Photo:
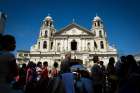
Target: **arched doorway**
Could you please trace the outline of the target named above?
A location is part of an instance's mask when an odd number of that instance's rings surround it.
[[[77,43],[74,39],[71,43],[71,50],[77,50]]]

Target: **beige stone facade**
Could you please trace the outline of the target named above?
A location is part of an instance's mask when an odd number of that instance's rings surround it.
[[[108,44],[106,32],[105,33],[103,22],[99,16],[94,17],[93,22],[91,28],[91,30],[85,29],[87,28],[82,27],[74,22],[73,22],[60,30],[61,31],[57,31],[54,26],[52,18],[49,16],[47,16],[43,21],[43,23],[40,29],[39,38],[38,38],[36,43],[32,46],[31,47],[30,51],[18,51],[17,54],[17,58],[19,62],[24,60],[25,61],[30,60],[37,63],[38,61],[45,62],[43,61],[48,61],[49,65],[49,67],[53,67],[52,66],[55,61],[59,63],[60,64],[62,59],[64,59],[64,56],[67,51],[71,52],[72,56],[72,58],[80,59],[82,60],[84,65],[88,67],[89,67],[93,64],[92,60],[94,55],[98,55],[100,59],[100,60],[104,61],[104,64],[107,64],[110,57],[114,57],[116,61],[117,59],[117,49],[113,47]]]

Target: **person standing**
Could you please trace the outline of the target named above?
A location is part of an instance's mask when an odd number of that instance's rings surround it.
[[[105,93],[106,89],[106,69],[103,61],[100,61],[99,63],[101,70],[103,74],[102,75],[102,83],[103,93]]]
[[[99,65],[99,60],[98,56],[94,56],[93,60],[94,62],[94,64],[91,69],[91,75],[93,82],[93,89],[94,93],[102,93],[103,88],[102,87],[103,82],[102,84],[103,77],[103,73]]]
[[[49,75],[48,66],[48,62],[46,61],[42,63],[44,64],[43,65],[41,73],[40,72],[41,77],[39,81],[38,80],[37,88],[37,92],[40,93],[46,93],[46,91],[48,91],[48,86],[49,78],[48,73]],[[48,93],[49,92],[47,92],[47,93]]]
[[[36,69],[37,75],[37,81],[39,81],[41,77],[42,69],[42,64],[43,63],[39,62],[38,61]]]
[[[71,53],[69,52],[65,54],[65,58],[62,63],[61,62],[60,69],[61,73],[65,73],[70,72],[70,67],[71,57]]]
[[[64,82],[64,87],[66,91],[66,93],[75,93],[74,87],[74,83],[73,80],[74,82],[74,77],[73,72],[72,74],[70,69],[71,65],[71,53],[69,52],[65,54],[65,58],[63,62],[62,62],[60,67],[60,71],[62,78],[63,84]]]
[[[16,47],[16,42],[14,37],[10,35],[5,35],[1,37],[1,41],[0,43],[1,47],[0,58],[0,93],[10,93],[14,91],[10,86],[11,86],[11,82],[15,81],[15,80],[18,75],[18,68],[16,63],[16,59],[14,55],[13,56],[12,51],[14,51]]]
[[[51,76],[53,77],[57,77],[59,73],[58,68],[57,70],[58,66],[58,63],[56,62],[54,62],[54,65],[52,66],[54,66],[51,71]]]
[[[48,79],[49,78],[48,75],[49,74],[48,67],[48,62],[46,61],[44,62],[43,63],[43,68],[41,74],[41,78],[44,79]]]
[[[107,66],[107,72],[108,80],[110,84],[111,88],[110,87],[110,92],[108,93],[115,93],[117,88],[117,75],[116,70],[114,66],[115,62],[115,60],[112,56],[109,60],[109,62]]]
[[[26,73],[27,75],[26,70],[26,64],[22,64],[22,66],[19,70],[19,82],[18,80],[19,87],[23,89],[26,83]]]

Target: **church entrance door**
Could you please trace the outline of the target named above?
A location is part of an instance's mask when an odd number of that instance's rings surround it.
[[[77,43],[74,39],[71,43],[71,50],[77,50]]]

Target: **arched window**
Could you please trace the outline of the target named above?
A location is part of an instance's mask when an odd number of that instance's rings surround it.
[[[100,26],[100,21],[97,22],[98,26]]]
[[[47,48],[47,42],[45,40],[43,43],[43,49]]]
[[[51,50],[53,47],[53,42],[51,42]]]
[[[47,37],[47,33],[48,33],[46,29],[45,33],[45,37]]]
[[[40,49],[40,42],[38,42],[38,49]]]
[[[101,50],[102,49],[104,49],[104,44],[102,40],[100,43]]]
[[[94,24],[95,28],[96,26],[96,21]]]
[[[52,26],[52,22],[51,21],[50,26]]]
[[[72,40],[71,45],[71,50],[77,50],[77,42],[74,40]]]
[[[90,50],[90,43],[88,41],[87,46],[89,52]]]
[[[101,37],[104,37],[102,35],[102,31],[100,29],[99,33],[99,37],[103,38]]]
[[[47,21],[46,20],[46,25],[49,26],[49,22]]]
[[[97,49],[98,47],[96,41],[94,39],[94,48]]]
[[[57,43],[57,51],[60,51],[60,43]]]

